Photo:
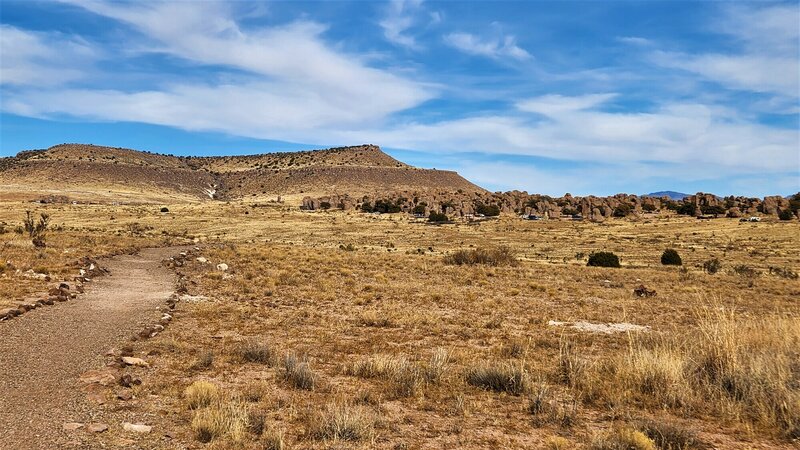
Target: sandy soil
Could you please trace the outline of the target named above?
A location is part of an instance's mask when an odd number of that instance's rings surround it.
[[[74,434],[61,430],[65,422],[88,422],[92,420],[89,404],[80,388],[79,375],[87,370],[101,368],[104,363],[103,354],[111,347],[123,345],[128,337],[139,329],[138,325],[159,316],[156,307],[164,302],[173,291],[174,274],[159,263],[179,249],[144,249],[137,256],[122,256],[103,261],[102,265],[109,268],[112,275],[98,279],[87,287],[86,293],[71,301],[37,309],[15,319],[0,324],[0,433],[3,437],[0,448],[27,449],[57,448],[79,446]]]

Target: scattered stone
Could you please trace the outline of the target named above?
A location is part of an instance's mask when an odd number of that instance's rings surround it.
[[[640,285],[636,288],[635,288],[633,292],[635,296],[642,297],[654,297],[656,296],[656,292],[657,291],[646,288],[644,285]]]
[[[131,392],[126,390],[127,391],[122,391],[116,394],[117,399],[124,401],[128,401],[132,399],[133,397],[132,393]]]
[[[73,422],[67,422],[62,425],[63,430],[66,431],[74,431],[79,429],[83,427],[84,425],[83,423]]]
[[[204,264],[208,262],[208,260],[206,258],[202,257],[197,257],[196,260],[198,262]]]
[[[139,385],[142,383],[141,379],[133,377],[133,376],[129,374],[125,374],[121,376],[119,380],[119,384],[124,387],[130,388],[134,385]]]
[[[87,399],[99,405],[105,404],[106,400],[106,389],[98,383],[90,383],[83,387],[83,391],[87,394]]]
[[[20,314],[17,308],[7,308],[5,309],[0,310],[0,318],[7,318],[14,317]]]
[[[100,369],[98,370],[90,370],[81,374],[79,378],[81,382],[89,384],[90,383],[96,383],[105,386],[109,386],[113,385],[117,382],[117,378],[113,370],[109,369]]]
[[[220,271],[227,271],[229,267],[228,265],[224,263],[221,263],[216,265],[216,269]]]
[[[150,433],[152,430],[152,426],[141,424],[135,424],[127,422],[123,422],[123,430],[127,431],[139,433]]]
[[[105,354],[105,356],[110,357],[116,357],[121,356],[121,351],[115,348],[110,348]]]
[[[87,431],[94,433],[100,433],[104,432],[108,430],[108,425],[103,423],[90,423],[87,427]]]
[[[149,364],[147,362],[140,358],[125,356],[126,357],[122,357],[122,360],[125,364],[134,366],[143,367],[149,367]]]
[[[124,346],[126,347],[122,347],[120,351],[120,355],[124,357],[125,356],[133,356],[133,348],[129,346]]]

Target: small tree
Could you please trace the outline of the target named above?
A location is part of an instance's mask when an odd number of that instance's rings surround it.
[[[690,203],[686,202],[688,203],[684,203],[677,208],[676,211],[679,214],[692,216],[696,214],[696,206],[694,203]]]
[[[35,220],[31,212],[32,211],[26,211],[26,217],[24,220],[24,229],[31,239],[34,246],[39,247],[46,247],[46,234],[49,224],[49,215],[45,213],[41,213],[38,221]]]
[[[442,213],[434,212],[436,211],[431,211],[428,219],[430,223],[431,222],[447,222],[449,219],[447,215]]]
[[[791,209],[784,209],[780,211],[778,215],[780,220],[786,221],[791,220],[794,218],[794,214]]]
[[[663,253],[661,257],[661,265],[675,265],[679,266],[682,265],[682,261],[677,251],[673,249],[666,249]]]
[[[618,256],[611,252],[597,252],[590,255],[588,261],[587,266],[606,267],[610,267],[617,268],[621,267]]]

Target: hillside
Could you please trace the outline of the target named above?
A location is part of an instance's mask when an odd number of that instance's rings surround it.
[[[213,199],[222,200],[263,196],[291,196],[295,194],[345,194],[356,195],[404,190],[457,190],[483,192],[481,188],[471,183],[454,172],[414,168],[385,154],[378,146],[366,145],[310,151],[275,153],[241,156],[209,157],[178,157],[128,149],[79,144],[62,144],[43,150],[24,151],[13,157],[0,159],[0,196],[28,198],[45,195],[57,195],[63,199],[106,201],[162,201],[174,198],[196,201]]]

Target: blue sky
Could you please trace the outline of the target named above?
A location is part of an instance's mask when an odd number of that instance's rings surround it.
[[[586,1],[472,2],[397,1],[393,2],[124,2],[69,0],[53,2],[0,1],[0,155],[67,142],[93,143],[185,155],[219,155],[307,149],[374,142],[405,163],[454,170],[490,190],[524,190],[552,195],[642,193],[664,189],[752,195],[788,194],[800,191],[800,4],[793,2]]]

